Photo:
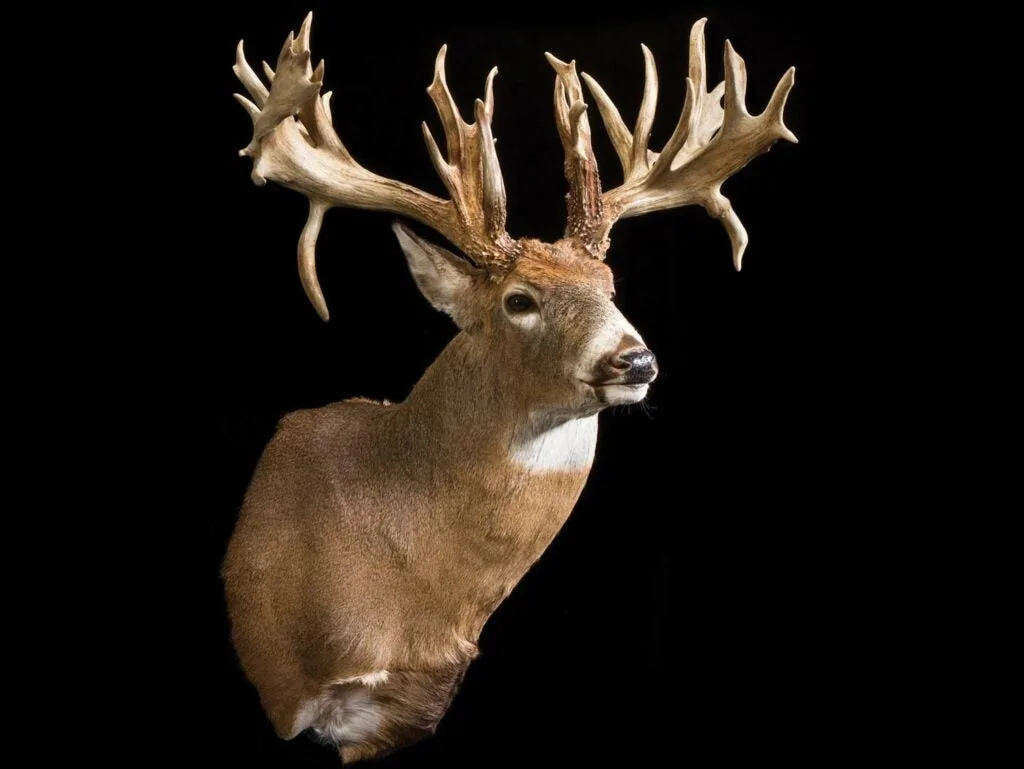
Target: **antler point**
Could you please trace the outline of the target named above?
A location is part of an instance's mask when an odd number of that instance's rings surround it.
[[[446,42],[440,48],[435,58],[434,82],[439,80],[443,82],[445,78],[445,61],[448,47]]]

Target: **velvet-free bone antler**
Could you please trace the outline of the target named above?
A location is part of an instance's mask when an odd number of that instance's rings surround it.
[[[234,70],[254,101],[235,95],[254,120],[253,138],[241,154],[253,157],[252,179],[260,186],[269,178],[304,194],[310,201],[309,216],[299,241],[299,271],[306,293],[324,321],[330,316],[315,271],[315,243],[327,209],[342,206],[388,211],[416,219],[444,236],[493,277],[501,279],[515,262],[519,244],[505,231],[506,203],[504,184],[491,130],[495,66],[486,78],[485,100],[475,100],[475,123],[464,123],[445,81],[445,45],[437,55],[433,81],[427,90],[443,123],[448,156],[446,161],[425,122],[423,130],[430,157],[451,198],[446,201],[409,185],[374,174],[354,160],[331,125],[330,92],[320,95],[324,72],[323,61],[313,70],[309,45],[311,12],[301,25],[297,39],[290,33],[280,54],[276,72],[264,62],[269,91],[246,61],[240,40]],[[555,95],[556,122],[565,152],[565,172],[569,185],[566,237],[576,239],[593,257],[603,259],[609,245],[609,233],[616,220],[697,203],[724,223],[732,243],[734,263],[738,271],[749,238],[720,185],[779,138],[798,141],[783,121],[783,110],[794,81],[794,67],[785,72],[764,112],[753,117],[745,107],[746,66],[727,40],[725,47],[725,80],[707,93],[703,18],[691,30],[686,98],[677,127],[660,154],[647,148],[657,102],[657,75],[652,54],[645,45],[645,92],[632,134],[611,99],[592,76],[581,74],[593,95],[624,171],[624,184],[603,193],[591,142],[591,132],[576,66],[546,54],[556,72]]]
[[[617,220],[661,210],[697,204],[723,222],[731,240],[735,267],[739,270],[748,240],[746,231],[727,198],[720,191],[722,183],[781,138],[795,143],[798,139],[783,123],[783,109],[794,82],[795,68],[791,68],[782,76],[764,112],[753,117],[745,108],[746,65],[727,40],[725,46],[725,80],[707,93],[704,32],[706,19],[701,18],[692,27],[689,46],[689,72],[685,102],[676,128],[660,154],[648,149],[658,93],[657,74],[651,50],[642,45],[645,61],[645,90],[634,130],[631,134],[611,99],[591,76],[582,74],[596,102],[624,171],[623,185],[602,193],[590,139],[590,128],[574,61],[567,64],[547,53],[548,59],[556,71],[555,100],[557,121],[566,155],[565,170],[569,184],[567,237],[578,238],[596,258],[605,258],[610,230]]]
[[[269,91],[245,60],[242,40],[238,45],[234,71],[254,101],[234,94],[253,119],[254,130],[251,142],[239,153],[253,158],[252,180],[260,186],[270,179],[304,194],[310,201],[309,215],[299,242],[299,268],[305,291],[321,317],[327,321],[329,314],[315,271],[315,245],[326,210],[338,206],[387,211],[410,217],[436,230],[496,278],[504,274],[515,260],[517,245],[505,230],[506,206],[504,185],[491,131],[494,104],[492,84],[498,68],[492,69],[485,84],[486,99],[475,101],[475,123],[464,123],[447,86],[444,72],[446,45],[437,55],[433,82],[428,89],[443,123],[448,153],[445,161],[425,122],[422,127],[431,158],[452,199],[444,200],[409,185],[372,173],[354,160],[333,128],[330,107],[330,92],[320,96],[325,62],[312,69],[309,43],[312,12],[301,25],[297,38],[289,33],[274,71],[264,62],[264,71],[271,84]]]

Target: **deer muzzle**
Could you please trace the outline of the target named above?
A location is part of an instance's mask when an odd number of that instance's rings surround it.
[[[654,353],[636,339],[627,338],[617,350],[605,358],[600,367],[600,374],[593,386],[622,385],[647,385],[654,381],[658,373],[657,361]]]

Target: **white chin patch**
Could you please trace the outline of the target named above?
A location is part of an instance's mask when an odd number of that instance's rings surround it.
[[[647,395],[649,385],[641,384],[625,385],[621,384],[599,386],[594,388],[598,398],[601,402],[609,406],[633,404],[642,401]]]

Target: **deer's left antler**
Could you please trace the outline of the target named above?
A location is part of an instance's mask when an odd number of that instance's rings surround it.
[[[427,91],[434,102],[444,127],[448,159],[444,158],[425,122],[423,128],[429,154],[451,198],[447,201],[402,182],[377,175],[356,162],[334,129],[330,109],[329,93],[320,95],[324,73],[323,60],[315,69],[311,66],[310,35],[312,13],[304,19],[297,36],[289,33],[279,56],[276,71],[264,63],[269,90],[248,64],[240,41],[233,70],[252,98],[235,95],[253,120],[253,138],[240,154],[253,158],[252,180],[260,186],[269,179],[304,194],[309,200],[309,215],[298,244],[299,271],[307,295],[322,318],[328,320],[328,309],[316,275],[315,246],[325,212],[333,207],[349,207],[391,212],[419,221],[442,235],[493,277],[501,277],[513,267],[518,256],[518,244],[506,233],[506,194],[491,129],[494,106],[493,84],[497,69],[492,70],[485,83],[486,100],[475,100],[475,123],[464,123],[445,81],[445,45],[436,57],[434,78]]]
[[[578,238],[597,257],[602,259],[608,246],[609,231],[617,220],[661,210],[697,204],[723,222],[731,240],[735,268],[740,270],[748,234],[720,187],[727,179],[781,138],[796,144],[797,138],[783,123],[783,109],[794,82],[795,68],[791,67],[781,78],[764,112],[752,116],[745,107],[746,65],[727,40],[725,46],[725,80],[707,93],[704,30],[706,19],[699,19],[691,30],[689,45],[689,68],[684,106],[674,132],[660,154],[647,148],[657,103],[657,75],[652,54],[644,45],[645,85],[640,111],[632,134],[611,99],[590,75],[581,74],[596,102],[625,174],[623,184],[595,197],[600,188],[581,89],[574,62],[567,65],[548,55],[556,74],[556,117],[566,154],[566,176],[570,186],[566,236]]]

